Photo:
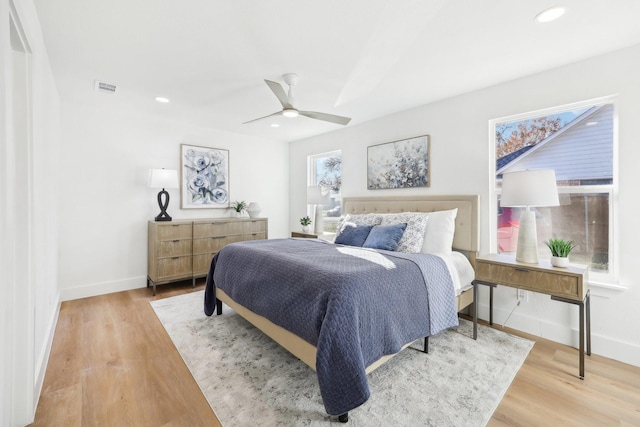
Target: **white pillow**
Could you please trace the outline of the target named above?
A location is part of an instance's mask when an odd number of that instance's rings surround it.
[[[407,226],[395,252],[414,253],[420,253],[423,245],[429,217],[427,213],[418,213],[407,212],[403,213],[384,214],[382,217],[382,225],[389,225],[406,223]]]
[[[455,228],[455,220],[458,209],[455,208],[450,210],[432,212],[428,213],[428,222],[421,251],[422,253],[431,254],[451,254]]]

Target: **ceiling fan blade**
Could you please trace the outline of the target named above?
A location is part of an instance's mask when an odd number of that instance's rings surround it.
[[[309,111],[299,111],[299,114],[311,118],[321,120],[342,125],[347,125],[351,120],[351,118],[342,116],[335,115],[324,113]]]
[[[244,124],[246,124],[254,122],[260,120],[265,119],[269,117],[275,116],[282,115],[282,111],[280,111],[266,116],[251,120],[243,123]]]
[[[265,79],[265,82],[276,96],[278,98],[284,109],[292,109],[293,107],[290,102],[288,97],[283,88],[281,84]]]

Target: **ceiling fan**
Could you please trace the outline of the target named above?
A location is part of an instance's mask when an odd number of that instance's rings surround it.
[[[269,115],[245,122],[245,124],[264,119],[269,117],[281,115],[288,117],[296,117],[300,115],[314,119],[321,120],[342,125],[347,125],[352,118],[325,113],[310,111],[304,111],[296,109],[296,100],[293,93],[293,88],[297,83],[299,79],[298,75],[291,73],[283,74],[283,79],[289,87],[288,96],[285,92],[281,84],[276,82],[264,79],[265,82],[276,96],[282,105],[283,110]]]

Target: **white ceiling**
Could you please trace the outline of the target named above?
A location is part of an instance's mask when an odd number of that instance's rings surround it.
[[[556,4],[553,0],[272,0],[268,1],[232,0],[35,0],[54,76],[63,101],[144,111],[232,132],[290,141],[336,130],[343,127],[304,117],[267,119],[243,125],[247,121],[282,110],[280,104],[263,80],[282,81],[282,73],[296,73],[301,77],[295,91],[300,109],[353,117],[348,127],[382,116],[640,43],[640,0],[561,0],[568,12],[557,21],[541,25],[532,20],[537,13]],[[118,95],[110,95],[94,92],[95,79],[119,85]],[[153,98],[160,95],[171,99],[170,104],[158,104]],[[268,126],[275,121],[282,125],[278,128]]]

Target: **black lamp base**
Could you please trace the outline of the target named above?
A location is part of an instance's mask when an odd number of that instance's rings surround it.
[[[158,194],[157,198],[159,207],[161,211],[159,215],[155,217],[155,221],[173,221],[166,211],[169,203],[169,193],[163,188]],[[166,196],[164,202],[162,200],[162,195]]]

